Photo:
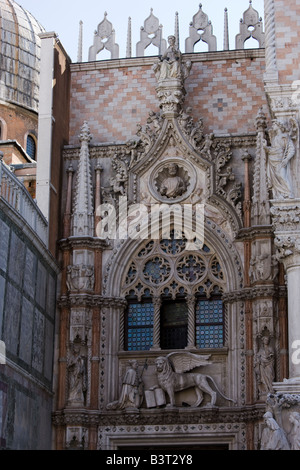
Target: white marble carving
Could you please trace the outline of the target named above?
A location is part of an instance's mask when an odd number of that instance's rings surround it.
[[[216,36],[213,35],[213,28],[211,22],[208,18],[208,15],[202,11],[202,4],[199,5],[199,10],[193,17],[189,30],[189,36],[185,42],[185,52],[190,53],[194,52],[194,46],[201,40],[208,44],[208,48],[209,52],[217,50],[217,41]]]
[[[226,397],[218,388],[213,378],[207,375],[199,373],[186,373],[194,368],[209,365],[211,363],[207,360],[211,357],[207,355],[198,355],[186,352],[181,353],[171,353],[164,357],[162,356],[157,358],[155,362],[157,374],[158,383],[161,389],[165,391],[169,398],[168,407],[175,407],[175,393],[190,388],[194,388],[197,396],[197,399],[193,406],[194,407],[200,406],[206,392],[211,398],[210,405],[214,406],[216,402],[218,393],[225,399],[234,402],[230,398]],[[217,392],[209,385],[209,381],[213,384]]]
[[[271,146],[266,146],[265,148],[267,155],[267,167],[269,187],[272,191],[272,195],[273,199],[278,199],[293,198],[294,194],[291,170],[291,160],[295,157],[296,151],[294,141],[297,136],[296,135],[295,123],[291,122],[289,127],[284,124],[281,120],[273,120],[273,127],[270,131]]]
[[[291,450],[286,436],[284,431],[273,417],[272,412],[266,412],[264,415],[265,427],[262,434],[261,443],[261,450]]]
[[[89,62],[96,61],[97,55],[100,52],[105,49],[111,53],[111,59],[115,59],[119,58],[119,47],[117,43],[116,45],[115,38],[115,32],[112,23],[107,20],[107,13],[105,12],[103,21],[99,24],[95,32],[93,44],[89,50]]]
[[[263,30],[262,18],[259,17],[259,13],[252,7],[252,0],[250,0],[250,4],[248,9],[244,12],[243,17],[240,22],[240,33],[236,37],[236,49],[243,49],[246,41],[250,38],[252,38],[258,41],[258,44],[261,48],[265,46],[265,34]]]
[[[68,404],[71,406],[84,406],[84,394],[87,389],[87,379],[86,358],[82,355],[81,348],[81,342],[76,338],[71,347],[70,355],[68,359],[67,365],[68,373]]]
[[[135,360],[129,360],[129,367],[124,376],[122,383],[122,388],[119,400],[118,400],[107,405],[107,410],[119,410],[117,409],[126,410],[136,410],[140,408],[142,401],[143,397],[142,388],[142,381],[138,373],[138,362]]]
[[[163,54],[166,49],[166,42],[162,36],[162,26],[159,22],[159,19],[153,15],[153,9],[151,8],[149,17],[145,20],[144,25],[141,29],[140,36],[140,40],[136,46],[136,53],[137,57],[145,56],[144,55],[145,50],[151,43],[158,48],[158,53]]]

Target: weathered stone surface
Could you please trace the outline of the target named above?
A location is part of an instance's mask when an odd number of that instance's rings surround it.
[[[28,301],[25,297],[23,297],[22,310],[21,324],[20,331],[20,342],[19,357],[29,366],[31,366],[32,344],[33,326],[33,318],[34,308],[33,304]]]
[[[24,278],[24,292],[33,299],[34,299],[35,294],[36,280],[36,257],[34,253],[27,246],[26,251],[25,261]]]
[[[0,240],[0,269],[2,269],[5,273],[7,269],[8,245],[9,247],[9,234],[10,230],[7,224],[1,219],[0,220],[0,231],[1,235]]]
[[[4,330],[4,339],[6,346],[7,351],[17,356],[18,350],[18,346],[19,326],[20,322],[21,300],[21,294],[11,283],[7,283],[6,290],[5,307]]]

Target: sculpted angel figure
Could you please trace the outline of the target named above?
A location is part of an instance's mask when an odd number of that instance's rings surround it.
[[[290,165],[296,151],[292,136],[295,138],[295,127],[292,122],[291,131],[279,120],[274,120],[272,130],[270,131],[271,143],[271,147],[265,146],[266,153],[268,158],[268,163],[267,170],[270,189],[272,189],[274,199],[294,198]]]

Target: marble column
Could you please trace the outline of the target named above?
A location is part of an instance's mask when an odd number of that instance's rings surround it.
[[[285,199],[278,201],[272,201],[272,209],[271,209],[273,224],[275,231],[275,245],[277,249],[277,258],[284,264],[286,275],[288,294],[288,327],[289,349],[289,380],[294,383],[299,382],[299,393],[300,391],[300,313],[299,309],[300,301],[300,199]]]

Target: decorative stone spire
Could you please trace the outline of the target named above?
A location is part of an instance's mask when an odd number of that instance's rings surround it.
[[[129,17],[128,20],[128,26],[127,39],[126,56],[128,58],[132,57],[132,39],[131,22],[131,17]]]
[[[83,46],[83,22],[82,19],[79,23],[79,30],[78,45],[78,49],[77,62],[82,62],[83,54],[82,56]]]
[[[252,225],[270,225],[270,216],[269,191],[267,181],[267,165],[265,148],[266,136],[266,130],[267,126],[266,121],[266,117],[261,107],[256,118],[257,137],[256,152],[256,156],[254,166],[254,178],[253,185],[254,183],[253,200]]]
[[[80,157],[77,172],[73,216],[73,236],[93,236],[94,221],[93,214],[93,200],[92,179],[90,166],[89,143],[92,138],[89,127],[87,122],[85,121],[82,127],[79,137],[81,144]]]
[[[179,50],[180,47],[180,43],[179,28],[179,15],[177,11],[175,14],[175,30],[174,34],[176,39],[176,46]]]
[[[229,50],[229,34],[228,17],[228,10],[229,9],[225,8],[224,13],[224,42],[223,49],[225,50]]]

